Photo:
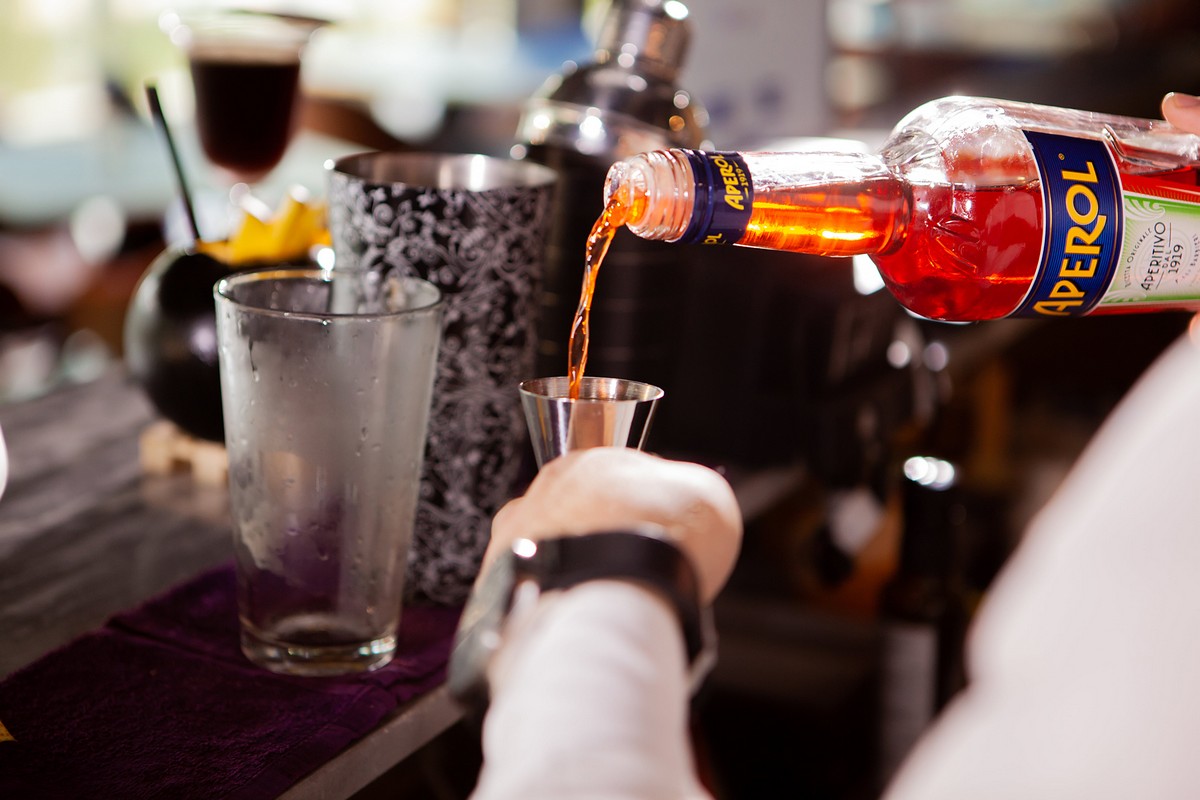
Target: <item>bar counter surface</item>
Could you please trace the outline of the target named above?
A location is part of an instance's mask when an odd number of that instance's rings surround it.
[[[138,437],[157,417],[145,398],[122,370],[116,368],[95,381],[60,388],[45,396],[0,408],[0,424],[9,449],[9,480],[0,504],[0,679],[87,632],[103,625],[107,619],[232,558],[232,542],[226,489],[197,483],[190,474],[144,475],[139,462]],[[459,709],[441,687],[400,706],[375,730],[314,771],[281,796],[291,799],[339,800],[347,798],[454,724],[460,717]]]

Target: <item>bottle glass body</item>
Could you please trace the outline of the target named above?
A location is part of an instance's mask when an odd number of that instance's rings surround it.
[[[611,168],[604,193],[646,207],[626,222],[637,235],[653,239],[736,244],[824,255],[870,255],[896,299],[916,314],[933,319],[968,321],[1010,316],[1063,316],[1199,306],[1200,298],[1200,193],[1196,186],[1200,139],[1161,122],[979,98],[951,97],[925,104],[903,119],[879,153],[831,152],[705,154],[679,150],[640,154]]]

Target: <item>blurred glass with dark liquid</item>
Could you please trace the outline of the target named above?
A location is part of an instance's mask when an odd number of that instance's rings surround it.
[[[259,14],[233,12],[175,19],[165,25],[172,41],[187,54],[194,91],[197,131],[205,156],[232,182],[253,183],[262,179],[281,162],[296,128],[300,93],[301,57],[317,23]]]

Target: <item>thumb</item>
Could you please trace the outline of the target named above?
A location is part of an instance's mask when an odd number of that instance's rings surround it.
[[[1161,108],[1164,118],[1176,127],[1194,133],[1200,134],[1200,97],[1183,93],[1173,92],[1166,95],[1162,101]]]

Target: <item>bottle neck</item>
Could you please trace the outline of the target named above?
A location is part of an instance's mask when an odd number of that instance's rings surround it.
[[[616,163],[610,169],[606,179],[604,195],[606,206],[615,203],[624,210],[625,224],[630,230],[641,238],[664,241],[677,241],[688,227],[693,211],[696,179],[690,163],[681,151],[672,149],[645,152]]]
[[[877,155],[850,152],[805,151],[737,154],[744,161],[752,187],[752,198],[742,235],[723,239],[732,243],[827,256],[873,255],[888,252],[899,244],[906,233],[912,208],[911,192],[904,180],[893,173]],[[687,241],[702,241],[706,234],[703,206],[721,189],[720,180],[696,174],[695,162],[681,150],[661,150],[637,155],[611,166],[604,189],[606,202],[616,196],[628,208],[627,227],[641,238],[678,242],[687,232]]]

